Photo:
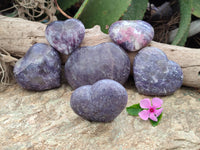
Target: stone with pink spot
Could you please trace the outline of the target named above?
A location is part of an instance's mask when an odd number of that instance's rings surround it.
[[[61,53],[68,55],[74,51],[75,49],[79,47],[84,37],[85,33],[85,28],[83,24],[80,20],[76,19],[68,19],[65,21],[55,21],[48,25],[45,31],[45,35],[47,40],[50,44],[53,47],[58,51]]]
[[[136,51],[141,49],[142,48],[147,46],[152,40],[154,36],[154,30],[152,26],[148,23],[144,21],[140,20],[120,20],[122,21],[118,21],[112,24],[109,29],[109,35],[112,40],[116,43],[122,47],[126,50],[131,51]]]

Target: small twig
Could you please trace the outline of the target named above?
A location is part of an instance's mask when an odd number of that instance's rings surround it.
[[[4,62],[9,63],[13,66],[15,65],[15,61],[16,63],[18,59],[16,59],[16,58],[11,56],[10,53],[9,53],[4,49],[0,47],[0,60],[4,61]]]
[[[7,85],[11,85],[9,84],[10,82],[10,75],[11,71],[10,66],[14,66],[18,59],[15,58],[11,56],[9,52],[7,52],[4,48],[0,47],[0,84]]]
[[[6,55],[10,56],[10,53],[9,53],[4,49],[1,47],[0,46],[0,51],[4,52]],[[0,52],[0,54],[1,54],[1,53]]]
[[[10,10],[16,7],[14,6],[12,6],[12,7],[1,10],[0,9],[0,13]]]
[[[62,15],[63,15],[69,19],[73,18],[72,17],[65,13],[59,6],[57,2],[57,0],[54,0],[54,2],[56,6],[60,13],[62,13]]]
[[[1,82],[0,80],[1,84],[5,82],[2,81],[5,79],[5,72],[3,67],[0,62],[0,71],[1,69],[0,75],[2,75],[1,78]]]
[[[19,6],[21,6],[28,9],[35,8],[38,6],[39,2],[32,2],[22,1],[22,2],[19,0],[15,0],[17,4],[18,2]]]

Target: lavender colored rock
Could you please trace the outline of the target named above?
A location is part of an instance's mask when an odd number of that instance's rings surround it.
[[[122,47],[126,50],[131,51],[135,51],[139,50],[144,47],[148,45],[152,40],[154,36],[154,30],[152,26],[148,23],[144,21],[138,20],[132,21],[134,20],[120,20],[122,21],[118,21],[112,24],[109,29],[109,35],[113,41]]]
[[[85,28],[81,21],[80,21],[76,19],[69,19],[65,21],[55,21],[48,25],[45,31],[45,35],[47,40],[50,44],[52,46],[58,51],[67,55],[69,54],[78,47],[81,43],[84,37],[85,33]]]
[[[108,79],[104,79],[99,81],[92,85],[88,85],[82,86],[75,90],[72,94],[70,102],[71,107],[75,113],[82,117],[83,118],[90,121],[101,122],[110,122],[114,120],[122,111],[125,107],[127,103],[128,96],[126,91],[124,87],[116,81]]]
[[[139,51],[134,60],[133,67],[133,71],[135,83],[137,89],[139,93],[146,95],[152,95],[161,96],[173,94],[177,89],[181,87],[183,79],[183,75],[181,67],[176,63],[168,59],[164,52],[163,53],[160,49],[153,47],[146,47]]]
[[[89,85],[93,84],[99,80],[104,79],[112,79],[122,84],[126,81],[130,73],[130,62],[129,58],[123,49],[122,49],[117,45],[113,43],[101,43],[101,44],[94,46],[83,47],[79,48],[70,55],[65,65],[65,76],[68,82],[71,86],[71,87],[75,89],[81,86],[85,85]]]
[[[33,45],[27,52],[24,57],[19,60],[15,65],[14,70],[14,74],[15,78],[19,85],[20,85],[24,88],[29,90],[40,91],[55,88],[60,86],[60,79],[61,65],[61,61],[58,52],[52,47],[46,44],[40,43]]]

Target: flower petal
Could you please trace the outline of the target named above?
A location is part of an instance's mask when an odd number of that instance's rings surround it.
[[[144,110],[138,113],[138,114],[140,118],[144,120],[148,120],[149,116],[149,114],[148,110]]]
[[[163,102],[163,100],[159,98],[156,97],[152,99],[152,103],[155,108],[160,108],[162,106]]]
[[[146,99],[148,98],[141,100],[140,103],[140,107],[143,108],[150,108],[151,104],[151,103],[150,99]]]
[[[159,108],[161,109],[155,110],[154,114],[155,112],[156,117],[157,117],[162,113],[163,109],[164,108]]]
[[[150,118],[152,120],[157,122],[158,121],[157,118],[154,113],[150,113],[149,119]]]

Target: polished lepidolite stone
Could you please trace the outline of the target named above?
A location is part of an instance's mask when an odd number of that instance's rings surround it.
[[[163,53],[160,49],[153,47],[146,47],[139,51],[134,60],[133,67],[133,73],[136,87],[139,93],[146,95],[154,95],[156,96],[169,95],[175,92],[177,89],[181,87],[183,79],[183,75],[181,67],[176,63],[168,59],[164,52]]]
[[[40,43],[36,43],[38,44],[33,45],[27,52],[23,58],[22,58],[15,64],[14,69],[14,74],[15,78],[19,85],[20,85],[24,88],[29,90],[40,91],[55,88],[60,86],[61,61],[59,55],[59,53],[52,47],[46,44]]]
[[[144,21],[138,20],[132,21],[134,20],[120,20],[122,21],[118,21],[112,24],[109,29],[109,35],[112,40],[116,43],[122,47],[126,50],[131,51],[136,51],[148,45],[152,40],[154,36],[154,30],[152,26],[148,23]]]
[[[72,88],[76,89],[77,88],[84,85],[89,85],[93,84],[99,80],[106,79],[111,79],[116,81],[122,84],[124,84],[128,78],[130,73],[130,61],[128,56],[121,47],[120,48],[117,44],[110,42],[106,43],[103,43],[93,46],[82,47],[75,50],[68,58],[68,59],[65,64],[65,77]]]
[[[110,122],[116,118],[122,111],[125,107],[127,103],[128,97],[126,90],[122,85],[117,82],[113,80],[108,79],[104,79],[97,82],[92,85],[88,85],[82,86],[78,88],[73,92],[71,97],[70,104],[74,112],[83,118],[89,120],[89,121],[102,122]]]
[[[47,40],[50,44],[52,46],[61,53],[68,55],[80,45],[84,37],[85,33],[85,28],[81,21],[80,21],[76,19],[69,19],[65,21],[55,21],[48,25],[45,31],[45,35]]]

